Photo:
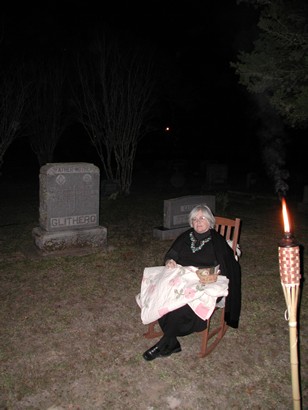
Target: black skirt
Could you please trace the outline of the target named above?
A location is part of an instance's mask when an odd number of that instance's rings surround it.
[[[184,305],[184,306],[168,313],[159,319],[158,320],[160,326],[163,331],[165,336],[172,337],[183,336],[188,335],[195,332],[199,332],[207,328],[207,321],[205,321],[195,314],[193,310],[188,305]]]

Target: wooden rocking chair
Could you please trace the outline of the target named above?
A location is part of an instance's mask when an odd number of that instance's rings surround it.
[[[221,340],[225,334],[228,328],[228,326],[225,321],[225,309],[224,302],[222,308],[218,303],[211,316],[207,321],[207,328],[203,331],[200,332],[201,338],[201,347],[199,357],[204,357],[211,353]],[[233,250],[235,258],[238,258],[237,252],[239,243],[241,220],[238,218],[233,219],[216,216],[216,221],[215,230],[221,234],[226,239]],[[159,327],[158,320],[149,324],[147,331],[143,336],[149,339],[162,336],[163,333]],[[218,325],[211,329],[211,320],[218,311],[220,314]]]

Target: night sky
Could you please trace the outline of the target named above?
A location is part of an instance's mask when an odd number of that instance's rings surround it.
[[[164,66],[167,74],[170,66],[176,66],[181,78],[179,85],[181,98],[171,111],[169,106],[162,112],[161,121],[158,126],[161,130],[145,139],[140,145],[138,152],[139,158],[150,156],[157,158],[165,158],[168,149],[168,157],[181,158],[189,157],[196,161],[205,160],[216,160],[230,162],[230,157],[237,159],[237,167],[240,172],[257,171],[264,167],[261,163],[260,140],[258,135],[263,129],[256,130],[256,123],[260,124],[260,118],[256,119],[257,104],[253,96],[249,95],[244,88],[238,85],[238,80],[229,64],[236,59],[237,53],[241,50],[249,50],[256,33],[257,14],[254,9],[243,4],[238,6],[234,0],[214,1],[113,1],[111,5],[103,1],[66,1],[12,3],[2,11],[3,42],[6,53],[37,55],[61,52],[68,53],[82,42],[87,42],[91,29],[109,26],[115,31],[131,33],[132,38],[142,42],[145,48],[152,49],[157,53],[158,64]],[[289,164],[299,173],[298,162],[291,157],[298,154],[291,141],[302,141],[296,133],[290,133],[288,151],[293,154],[289,158]],[[16,142],[8,151],[7,162],[13,161],[15,148],[26,143]],[[76,125],[68,129],[66,139],[70,139],[70,134],[82,134],[81,128]],[[76,146],[76,161],[91,159],[79,157],[80,152]],[[170,126],[171,130],[168,134],[164,132],[164,126]],[[58,161],[66,161],[61,156],[58,148]]]

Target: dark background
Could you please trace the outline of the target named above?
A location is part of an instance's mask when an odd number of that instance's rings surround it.
[[[278,136],[283,140],[281,156],[286,160],[286,167],[290,173],[290,184],[296,189],[301,189],[306,177],[303,164],[307,145],[304,131],[292,130],[284,126],[279,118],[274,116],[263,121],[264,112],[257,99],[238,84],[238,79],[230,65],[240,50],[250,51],[257,32],[258,13],[253,7],[244,4],[238,5],[232,0],[218,1],[145,1],[141,2],[125,1],[114,1],[109,5],[104,1],[56,1],[12,3],[4,8],[1,16],[3,37],[7,53],[40,55],[46,53],[63,52],[68,53],[81,42],[86,42],[91,28],[109,26],[114,30],[130,32],[147,47],[156,51],[159,56],[157,63],[162,65],[167,75],[171,76],[174,66],[180,74],[178,86],[180,99],[172,104],[162,101],[162,114],[156,131],[148,134],[138,147],[135,169],[137,173],[145,169],[151,172],[151,167],[161,161],[169,164],[168,172],[172,172],[172,162],[183,163],[185,170],[200,170],[200,164],[208,161],[227,163],[231,174],[236,178],[253,171],[266,178],[268,165],[264,162],[262,154],[264,137],[269,128],[278,129]],[[81,126],[75,123],[67,129],[55,152],[55,162],[78,161],[92,162],[100,166],[98,158]],[[20,138],[13,143],[4,157],[3,175],[17,176],[22,168],[31,175],[37,176],[39,169],[35,155],[31,151],[26,139]],[[171,131],[164,131],[168,125]]]

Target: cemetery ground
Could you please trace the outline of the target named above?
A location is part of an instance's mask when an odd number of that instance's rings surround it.
[[[284,318],[286,306],[280,281],[278,261],[278,243],[282,236],[281,204],[273,193],[252,193],[229,189],[219,194],[216,213],[241,218],[242,311],[239,329],[230,328],[218,347],[207,358],[199,359],[200,336],[195,334],[180,338],[183,352],[147,363],[141,354],[156,341],[143,338],[146,328],[141,321],[139,308],[134,298],[139,292],[144,267],[161,265],[163,257],[171,242],[153,239],[153,228],[162,224],[164,199],[186,195],[205,194],[197,191],[165,191],[161,189],[137,190],[127,197],[114,199],[102,198],[100,205],[100,224],[108,228],[108,249],[97,253],[43,256],[33,247],[31,232],[38,224],[38,187],[24,183],[16,184],[0,182],[0,262],[1,266],[0,361],[0,410],[69,410],[132,409],[136,410],[173,409],[263,409],[288,410],[293,407],[290,365],[289,332],[288,323]],[[307,287],[304,283],[301,292],[298,327],[299,368],[303,409],[308,409],[308,344],[307,340],[308,310]],[[294,232],[297,239],[303,246],[308,243],[307,215],[297,209],[298,198],[291,197],[287,200],[294,224]],[[303,253],[303,265],[307,267],[307,249]]]

